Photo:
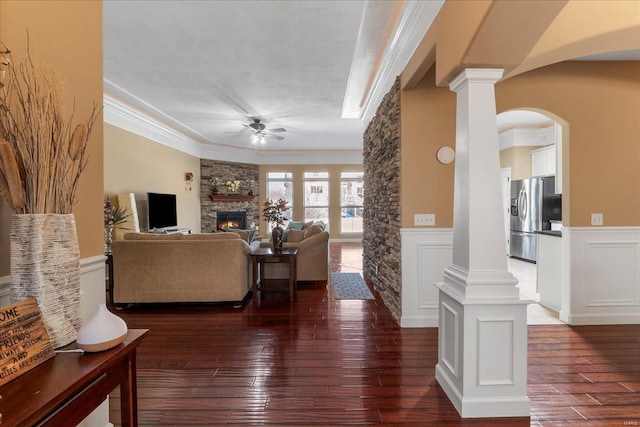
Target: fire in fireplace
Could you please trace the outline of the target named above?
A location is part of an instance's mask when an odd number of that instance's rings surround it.
[[[216,227],[217,231],[224,231],[228,228],[239,229],[246,229],[246,212],[242,211],[235,211],[233,212],[217,212]]]

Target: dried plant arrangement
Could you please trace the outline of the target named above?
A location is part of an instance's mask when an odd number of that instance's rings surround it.
[[[0,195],[14,212],[19,214],[70,213],[76,201],[76,191],[80,176],[87,164],[86,150],[91,131],[100,111],[95,103],[87,120],[73,126],[75,104],[69,117],[65,117],[65,106],[60,79],[51,69],[33,62],[28,47],[26,58],[18,64],[13,63],[10,50],[0,41],[0,122]]]

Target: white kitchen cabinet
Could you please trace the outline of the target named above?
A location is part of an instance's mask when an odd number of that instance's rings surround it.
[[[555,143],[551,145],[547,146],[531,151],[531,166],[532,176],[539,176],[556,175],[556,148]]]

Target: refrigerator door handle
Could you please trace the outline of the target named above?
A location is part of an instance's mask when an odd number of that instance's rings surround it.
[[[520,220],[524,222],[525,221],[528,214],[528,208],[526,191],[523,189],[520,190],[518,205],[519,203],[519,214]]]

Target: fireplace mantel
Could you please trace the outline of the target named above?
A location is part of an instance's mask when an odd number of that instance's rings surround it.
[[[253,201],[256,196],[254,195],[229,194],[216,194],[218,195],[208,194],[211,201],[231,202],[246,201]]]

